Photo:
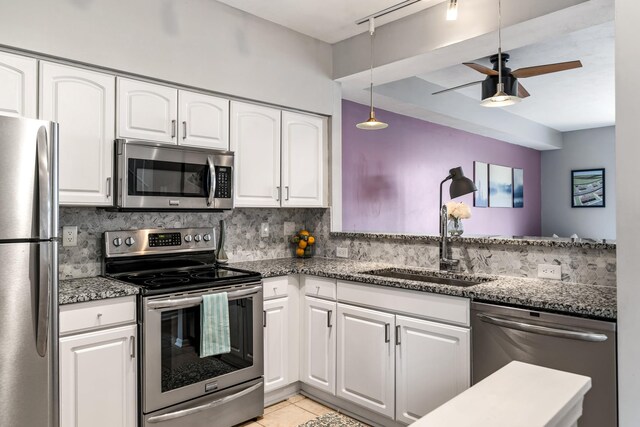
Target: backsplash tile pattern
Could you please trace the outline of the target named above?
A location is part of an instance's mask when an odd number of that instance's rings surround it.
[[[297,227],[305,226],[307,216],[317,217],[316,209],[237,208],[231,211],[213,213],[203,212],[115,212],[91,208],[78,208],[62,207],[60,211],[60,227],[67,225],[78,225],[78,247],[60,247],[60,277],[64,279],[95,276],[101,274],[102,246],[102,232],[107,231],[152,228],[215,227],[217,237],[219,233],[218,227],[220,218],[225,220],[227,231],[225,250],[231,261],[245,261],[274,258],[291,257],[291,247],[285,242],[283,226],[285,221],[295,222]],[[263,221],[270,224],[270,238],[260,238],[260,225]]]
[[[384,262],[407,266],[438,268],[438,245],[433,242],[417,240],[402,240],[355,237],[331,237],[330,232],[330,210],[326,209],[238,208],[232,211],[215,213],[170,212],[135,213],[113,212],[89,208],[60,208],[60,225],[78,225],[78,247],[60,247],[60,278],[92,277],[101,274],[102,242],[102,232],[109,230],[122,230],[144,228],[215,227],[218,234],[218,221],[225,218],[227,228],[226,251],[231,261],[247,261],[291,257],[291,248],[284,235],[283,224],[286,220],[295,222],[297,228],[306,227],[317,236],[316,257],[335,257],[337,246],[349,248],[349,259]],[[466,272],[508,276],[536,278],[538,264],[558,264],[562,266],[562,281],[609,286],[616,286],[616,249],[559,248],[538,246],[497,245],[458,243],[452,244],[453,257],[461,260],[461,270]],[[270,227],[270,238],[260,238],[260,226],[261,222],[268,222]]]

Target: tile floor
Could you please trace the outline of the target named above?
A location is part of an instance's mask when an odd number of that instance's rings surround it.
[[[286,400],[265,408],[263,417],[261,417],[256,421],[250,421],[235,427],[297,427],[307,422],[329,413],[335,413],[338,412],[302,395],[296,395]],[[361,423],[365,427],[367,426]]]

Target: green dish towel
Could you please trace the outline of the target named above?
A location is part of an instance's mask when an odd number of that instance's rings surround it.
[[[229,318],[228,301],[227,292],[211,294],[202,296],[201,313],[201,330],[200,353],[200,358],[223,354],[230,352],[230,337]]]

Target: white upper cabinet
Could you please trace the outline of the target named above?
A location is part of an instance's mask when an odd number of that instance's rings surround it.
[[[398,338],[396,342],[396,420],[408,424],[412,423],[468,388],[470,384],[470,329],[397,315],[396,320]]]
[[[29,58],[7,53],[0,52],[0,114],[22,117],[37,118],[37,61],[33,58]]]
[[[112,183],[115,109],[115,76],[73,67],[40,61],[40,118],[60,123],[59,138],[59,197],[61,205],[107,206],[112,204]]]
[[[180,127],[178,145],[224,150],[229,150],[229,100],[208,95],[180,90],[179,95],[179,119]]]
[[[325,151],[325,120],[319,117],[285,111],[282,114],[282,126],[283,130],[282,141],[282,182],[283,188],[282,207],[324,207]]]
[[[177,144],[178,110],[178,90],[170,87],[124,78],[118,78],[118,109],[117,132],[119,138],[139,139],[171,144]]]
[[[246,103],[231,102],[231,127],[230,150],[235,152],[235,166],[234,170],[235,186],[235,207],[280,207],[280,198],[281,114],[280,110]]]

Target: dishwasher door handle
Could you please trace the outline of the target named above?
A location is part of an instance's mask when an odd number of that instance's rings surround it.
[[[532,324],[499,316],[488,315],[483,313],[478,313],[477,316],[481,321],[503,327],[526,332],[549,336],[579,340],[593,342],[602,342],[608,340],[607,335],[588,331],[562,329],[539,325]]]

